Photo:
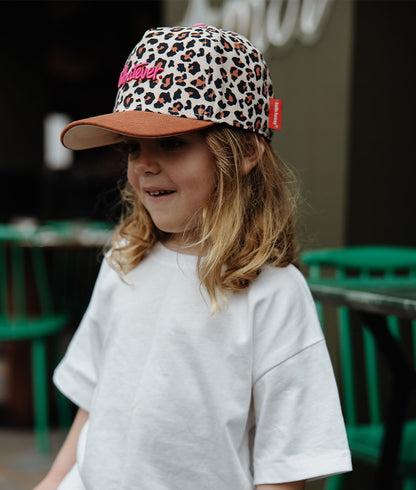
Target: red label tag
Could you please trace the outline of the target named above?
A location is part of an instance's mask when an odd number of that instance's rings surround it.
[[[271,98],[269,102],[269,116],[268,127],[271,129],[281,130],[282,110],[282,100]]]

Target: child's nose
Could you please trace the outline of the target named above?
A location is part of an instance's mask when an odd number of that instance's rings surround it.
[[[157,158],[157,154],[151,148],[147,148],[146,145],[142,145],[139,152],[135,154],[130,155],[129,159],[130,158],[133,164],[135,171],[139,174],[156,174],[160,172],[160,165]]]

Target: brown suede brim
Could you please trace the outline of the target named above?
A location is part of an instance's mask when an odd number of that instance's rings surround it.
[[[151,112],[133,111],[125,111],[112,113],[80,120],[73,122],[64,128],[61,135],[61,142],[67,148],[73,150],[78,150],[95,148],[115,144],[120,142],[126,137],[141,137],[145,138],[156,137],[165,137],[197,130],[203,129],[213,125],[213,122],[203,120],[184,118]]]

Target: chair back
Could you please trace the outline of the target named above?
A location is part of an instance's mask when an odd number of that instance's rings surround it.
[[[15,322],[29,317],[53,314],[53,306],[51,290],[46,261],[45,252],[42,247],[33,245],[17,240],[1,240],[0,245],[0,316],[4,319]]]

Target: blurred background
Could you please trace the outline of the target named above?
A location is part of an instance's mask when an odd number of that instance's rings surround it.
[[[284,160],[295,168],[301,181],[304,200],[301,217],[302,239],[316,246],[363,243],[386,243],[415,244],[416,232],[411,224],[413,215],[412,202],[414,177],[413,124],[415,101],[413,91],[415,84],[414,42],[415,1],[368,1],[324,0],[292,1],[251,0],[83,1],[4,1],[0,3],[3,25],[0,44],[3,75],[0,88],[3,95],[0,139],[0,217],[3,221],[14,217],[33,216],[48,219],[82,218],[105,219],[114,215],[115,184],[119,171],[111,159],[98,151],[77,153],[54,160],[48,153],[45,135],[48,118],[58,113],[64,121],[110,112],[113,106],[118,75],[128,54],[146,28],[153,25],[200,21],[233,27],[244,33],[263,49],[272,71],[276,95],[284,101],[282,131],[274,136],[274,145]]]
[[[186,25],[201,22],[240,31],[262,49],[271,70],[276,97],[283,100],[282,130],[274,134],[273,145],[282,158],[294,169],[300,182],[302,198],[298,226],[301,249],[371,244],[416,246],[416,231],[414,225],[414,189],[416,173],[413,131],[414,127],[416,74],[414,58],[415,48],[416,2],[399,0],[260,0],[36,1],[2,0],[0,4],[0,15],[3,21],[0,37],[1,68],[0,89],[2,95],[0,130],[0,222],[45,222],[114,223],[118,216],[118,185],[124,179],[122,166],[109,151],[91,150],[75,153],[63,150],[57,143],[61,128],[72,120],[112,111],[119,74],[130,51],[148,27],[160,25]],[[49,463],[32,455],[30,386],[16,375],[16,366],[28,366],[28,352],[20,348],[11,354],[0,346],[0,428],[26,429],[24,442],[19,445],[8,431],[0,431],[0,449],[9,455],[0,455],[0,489],[29,489]],[[87,292],[80,296],[72,317],[72,330],[87,302],[97,269],[101,240],[89,244],[88,274],[83,268]],[[19,458],[11,460],[9,449],[15,445]],[[57,446],[61,439],[59,432],[52,441]]]

